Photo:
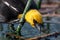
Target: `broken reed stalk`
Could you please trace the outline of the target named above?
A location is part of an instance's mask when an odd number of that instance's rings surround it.
[[[45,33],[49,33],[50,29],[50,23],[47,23],[47,32]],[[46,19],[48,22],[50,19],[50,17],[47,16]]]
[[[33,0],[28,0],[28,1],[24,10],[23,13],[22,17],[19,22],[20,22],[20,23],[17,28],[16,33],[17,31],[17,35],[21,35],[21,33],[20,32],[23,25],[24,18],[26,13],[29,8],[32,1]]]

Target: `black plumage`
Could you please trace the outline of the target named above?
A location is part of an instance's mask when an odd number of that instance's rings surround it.
[[[23,13],[25,7],[28,0],[3,0],[1,1],[0,2],[0,14],[5,17],[5,20],[3,21],[8,22],[12,20],[17,19],[17,16],[21,13]],[[29,9],[37,9],[36,5],[36,1],[32,0],[32,2]],[[7,2],[9,5],[9,6],[6,4],[3,2]],[[17,9],[19,11],[14,10],[13,7]]]

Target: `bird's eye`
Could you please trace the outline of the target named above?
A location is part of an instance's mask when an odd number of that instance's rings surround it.
[[[35,26],[39,25],[37,26],[43,26],[44,27],[43,23],[41,24],[39,23],[35,20],[33,20]]]
[[[34,25],[36,26],[37,22],[36,20],[33,20]]]
[[[33,20],[34,24],[38,22],[35,20]]]

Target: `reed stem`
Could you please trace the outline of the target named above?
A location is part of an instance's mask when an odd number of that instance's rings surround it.
[[[20,31],[21,33],[21,29],[24,23],[23,24],[24,18],[26,13],[29,8],[32,1],[33,0],[28,0],[28,1],[24,10],[23,13],[22,17],[19,22],[20,22],[20,23],[17,28],[16,33],[17,31],[17,35],[21,35]]]
[[[42,0],[37,0],[37,9],[40,9],[41,7]]]

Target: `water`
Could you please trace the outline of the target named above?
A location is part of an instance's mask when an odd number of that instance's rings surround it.
[[[28,38],[38,36],[40,35],[40,32],[35,28],[33,28],[27,23],[26,22],[22,28],[21,33],[23,36],[24,37]],[[60,24],[50,24],[50,30],[51,34],[53,32],[60,32]],[[3,31],[0,31],[0,37],[2,37],[2,35],[6,35],[2,33],[7,33],[8,29],[8,24],[3,24]],[[60,22],[60,18],[59,17],[55,17],[53,18],[49,21],[56,22]],[[54,40],[60,40],[60,36],[56,37],[58,38],[53,37],[49,37],[49,39]],[[15,28],[17,28],[17,25],[19,24],[15,24]],[[0,39],[1,40],[2,40],[2,38]],[[44,18],[44,20],[45,20],[45,19]],[[28,36],[27,37],[27,35],[28,35]]]

